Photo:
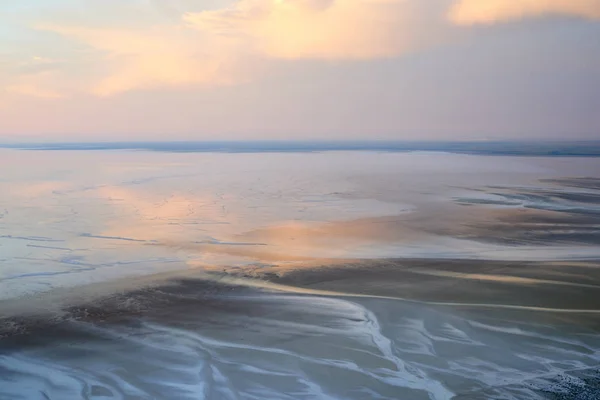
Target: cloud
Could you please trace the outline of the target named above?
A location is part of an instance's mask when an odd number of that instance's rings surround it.
[[[49,99],[56,99],[64,97],[61,93],[36,85],[32,83],[24,83],[18,84],[10,85],[5,88],[6,92],[35,97]]]
[[[110,29],[45,25],[38,28],[60,34],[65,37],[85,44],[98,52],[99,58],[95,72],[87,89],[92,93],[99,96],[107,96],[131,90],[190,84],[228,84],[233,82],[233,60],[236,55],[224,46],[218,46],[213,42],[203,41],[196,35],[191,35],[183,28],[175,26],[158,26],[145,29]]]
[[[183,19],[194,28],[212,36],[219,36],[232,42],[241,43],[268,57],[279,59],[367,59],[396,56],[412,49],[427,38],[422,26],[424,16],[419,13],[420,9],[415,1],[408,0],[239,0],[231,8],[186,14]]]
[[[600,0],[279,0],[239,0],[226,7],[201,11],[187,1],[170,2],[156,0],[148,4],[112,2],[103,3],[103,12],[95,16],[70,14],[66,17],[44,17],[48,22],[36,24],[35,31],[54,35],[70,53],[59,62],[53,62],[52,57],[37,55],[28,61],[30,70],[17,73],[9,86],[4,84],[5,92],[16,93],[51,99],[82,92],[102,97],[110,96],[130,91],[172,87],[184,88],[201,85],[208,86],[231,85],[256,79],[267,65],[280,60],[367,60],[395,57],[438,43],[459,32],[452,26],[490,23],[554,13],[600,19]]]
[[[52,100],[63,99],[80,89],[87,78],[87,72],[86,65],[81,60],[54,58],[43,54],[52,52],[51,48],[39,55],[33,55],[36,48],[25,48],[22,54],[10,54],[0,65],[0,103],[9,104],[19,100],[26,100],[29,96],[42,100]]]
[[[555,14],[575,16],[590,19],[600,19],[600,0],[460,0],[450,9],[449,18],[453,23],[460,25],[488,24],[539,16]]]
[[[210,86],[231,85],[256,79],[268,64],[282,60],[366,60],[397,57],[439,42],[458,32],[452,26],[490,23],[549,14],[563,14],[600,19],[600,0],[275,0],[238,0],[227,7],[198,11],[199,2],[184,0],[172,1],[154,0],[148,3],[114,1],[98,2],[101,11],[93,13],[60,12],[44,17],[45,22],[34,24],[35,37],[41,40],[37,47],[43,54],[28,54],[0,79],[4,94],[16,94],[52,99],[83,93],[104,97],[131,91],[171,87],[186,88],[199,85]],[[48,49],[42,43],[51,43],[54,49]]]
[[[54,81],[57,77],[55,71],[42,69],[36,70],[37,66],[45,64],[51,65],[54,64],[50,60],[35,56],[33,62],[22,63],[19,67],[23,72],[14,77],[5,77],[4,82],[4,93],[35,97],[43,99],[56,99],[64,97],[60,90],[59,91]]]
[[[78,90],[100,96],[109,96],[129,91],[162,87],[186,87],[192,85],[229,85],[254,79],[263,66],[272,60],[303,59],[340,60],[371,59],[397,56],[432,41],[437,26],[416,0],[241,0],[227,8],[205,11],[183,13],[174,21],[172,13],[163,19],[142,24],[117,26],[112,20],[105,24],[41,23],[35,27],[38,31],[54,33],[73,43],[83,44],[87,49],[83,54],[88,58],[86,68],[79,64],[78,70],[86,70],[86,77],[77,83]],[[46,89],[42,81],[24,83],[12,90],[52,99],[57,91]],[[57,81],[72,81],[70,74],[66,71]],[[437,22],[443,19],[443,8],[436,14]],[[72,87],[63,90],[73,92]]]

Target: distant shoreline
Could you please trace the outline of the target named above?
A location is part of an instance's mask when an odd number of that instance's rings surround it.
[[[0,148],[21,150],[74,151],[127,150],[182,153],[302,153],[340,151],[370,151],[392,153],[432,152],[471,155],[510,156],[565,157],[600,157],[600,141],[546,141],[542,142],[522,141],[492,141],[436,142],[382,141],[181,141],[159,142],[148,141],[146,142],[99,142],[25,143],[0,143]]]

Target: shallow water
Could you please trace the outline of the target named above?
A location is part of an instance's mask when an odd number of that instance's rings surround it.
[[[523,157],[417,153],[336,152],[316,153],[182,153],[131,151],[32,151],[0,149],[0,167],[13,172],[0,180],[0,377],[0,399],[266,399],[545,399],[564,398],[591,399],[600,397],[600,262],[600,159]]]

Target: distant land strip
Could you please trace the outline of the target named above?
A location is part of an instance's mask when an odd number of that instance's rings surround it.
[[[370,151],[395,153],[410,152],[436,152],[462,154],[499,156],[593,157],[600,157],[600,141],[489,141],[436,142],[430,141],[187,141],[149,142],[94,142],[32,143],[0,143],[0,148],[27,150],[76,150],[80,151],[101,150],[128,150],[170,152],[242,153],[297,153],[337,151]]]

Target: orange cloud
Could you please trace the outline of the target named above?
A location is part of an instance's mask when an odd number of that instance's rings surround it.
[[[88,91],[99,96],[107,96],[131,90],[165,86],[208,83],[213,84],[226,84],[231,82],[230,68],[227,64],[232,56],[222,44],[217,48],[214,43],[203,42],[196,36],[190,35],[185,28],[173,26],[161,26],[135,30],[107,28],[108,29],[46,25],[38,28],[57,33],[65,37],[85,44],[96,50],[102,55],[101,66],[97,72],[99,76],[93,78],[89,85]]]
[[[15,94],[54,99],[81,92],[103,97],[130,91],[174,86],[185,87],[193,85],[229,85],[254,79],[268,60],[318,59],[323,60],[359,60],[395,57],[438,41],[453,33],[452,25],[486,24],[547,14],[562,14],[600,20],[600,0],[438,0],[434,1],[406,0],[238,0],[226,8],[195,12],[180,11],[191,5],[184,2],[173,8],[169,6],[166,19],[164,12],[154,13],[151,6],[139,4],[132,8],[122,4],[106,3],[102,13],[76,16],[69,14],[58,19],[60,23],[42,23],[35,27],[40,31],[52,32],[64,38],[53,44],[68,56],[59,62],[39,55],[13,66],[16,72],[4,72],[0,77],[3,99]],[[52,49],[40,48],[41,54],[53,56]],[[157,1],[161,11],[168,2]],[[116,14],[128,18],[115,19]],[[443,18],[447,15],[451,25]],[[83,52],[80,44],[87,46]],[[134,19],[135,23],[123,24]]]
[[[185,14],[179,20],[154,24],[147,22],[131,27],[100,26],[91,27],[74,24],[40,24],[36,29],[55,33],[73,42],[85,44],[91,51],[86,52],[90,69],[84,79],[76,84],[77,89],[66,88],[65,91],[83,91],[99,96],[108,96],[128,91],[166,86],[207,85],[229,85],[254,78],[266,59],[367,59],[396,56],[430,41],[435,24],[426,24],[425,13],[414,0],[241,0],[228,8]],[[51,98],[57,92],[48,90],[43,82],[25,82],[13,91]],[[64,72],[60,81],[72,81],[71,75]]]
[[[422,41],[420,25],[424,20],[412,1],[400,0],[241,0],[229,8],[225,9],[186,14],[183,19],[192,26],[202,32],[227,38],[231,41],[241,42],[268,57],[286,59],[312,58],[317,59],[365,59],[395,56],[411,49]]]
[[[0,94],[9,95],[15,94],[25,96],[35,97],[43,99],[56,99],[64,97],[57,82],[60,80],[53,68],[59,61],[39,56],[35,56],[25,60],[13,59],[6,61],[4,69],[0,68]]]
[[[600,0],[460,0],[450,9],[449,18],[453,23],[460,25],[483,24],[489,24],[493,23],[552,14],[557,14],[568,15],[591,19],[600,19]]]
[[[42,85],[36,84],[32,82],[27,82],[27,79],[19,79],[24,81],[23,83],[19,83],[10,85],[6,87],[6,91],[10,93],[48,99],[55,99],[64,97],[62,94],[54,90],[42,87]]]
[[[547,14],[561,14],[600,19],[600,0],[439,0],[432,2],[413,0],[239,0],[224,8],[195,12],[178,11],[185,5],[169,11],[169,18],[148,12],[148,6],[139,6],[136,12],[144,14],[132,25],[124,25],[104,15],[92,24],[70,17],[59,23],[38,24],[37,29],[58,34],[71,43],[87,45],[86,51],[76,50],[68,60],[55,65],[42,56],[29,61],[52,69],[51,74],[22,74],[3,86],[6,92],[52,99],[79,92],[90,93],[97,96],[109,96],[130,91],[172,86],[187,87],[193,85],[229,85],[254,79],[268,60],[318,59],[323,60],[359,60],[395,57],[439,41],[453,32],[452,25],[492,23]],[[111,15],[120,15],[126,9],[116,3],[105,6],[114,11]],[[444,19],[446,15],[452,24]]]

